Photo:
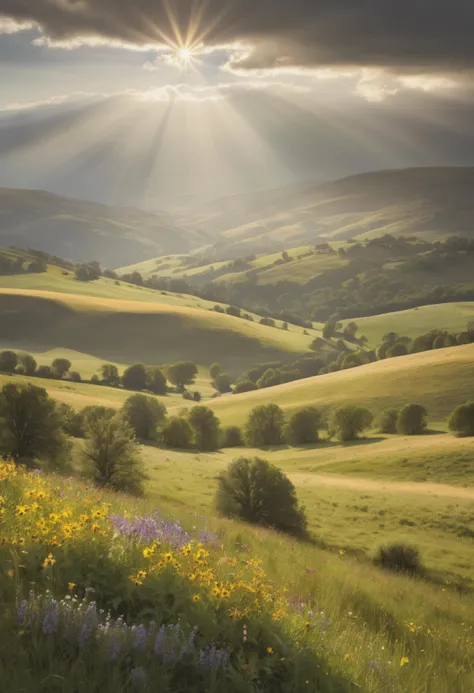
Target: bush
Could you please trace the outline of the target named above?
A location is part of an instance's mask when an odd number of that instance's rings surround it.
[[[103,384],[112,387],[117,387],[120,383],[120,377],[118,369],[114,364],[103,364],[100,368],[101,379]]]
[[[71,371],[69,374],[68,378],[70,381],[80,383],[82,380],[80,373],[76,371]]]
[[[58,407],[62,420],[62,427],[64,432],[69,436],[77,438],[82,438],[84,435],[84,417],[81,412],[77,412],[69,405],[62,403],[58,405]]]
[[[122,384],[125,389],[141,391],[147,388],[147,375],[145,366],[140,363],[136,363],[125,370],[122,377]]]
[[[218,449],[219,445],[219,432],[220,422],[211,409],[205,406],[198,405],[192,408],[188,414],[188,420],[192,430],[192,444],[200,450],[207,451],[212,451]]]
[[[243,393],[257,390],[258,388],[256,384],[250,380],[244,380],[234,385],[234,394],[239,394]]]
[[[225,311],[228,315],[236,317],[241,317],[241,309],[234,306],[228,306]]]
[[[99,418],[94,420],[89,419],[86,428],[86,442],[84,447],[83,456],[86,465],[90,467],[95,481],[102,485],[106,485],[118,490],[139,494],[143,493],[143,483],[146,477],[138,446],[132,428],[117,418]]]
[[[2,452],[8,454],[15,460],[45,460],[53,462],[60,462],[68,451],[69,447],[63,433],[63,420],[59,409],[55,401],[49,397],[46,390],[31,384],[23,385],[9,383],[3,386],[0,395],[0,417],[1,425],[0,444]]]
[[[40,378],[50,379],[53,378],[53,372],[50,366],[44,365],[42,365],[37,368],[36,373],[35,375]]]
[[[161,369],[155,366],[151,366],[146,368],[146,388],[150,391],[158,395],[163,395],[167,393],[167,381],[165,376]]]
[[[414,574],[422,572],[422,566],[419,552],[417,548],[409,545],[401,544],[393,544],[386,547],[380,547],[375,558],[374,562],[384,568],[396,572]]]
[[[114,418],[117,414],[117,411],[115,409],[101,405],[88,405],[81,410],[79,414],[82,418],[83,422],[83,427],[84,435],[86,429],[89,425],[89,423],[92,423],[99,419],[106,420]]]
[[[199,391],[195,391],[193,394],[193,401],[198,402],[200,402],[202,398],[202,396],[200,392]]]
[[[244,443],[243,437],[241,429],[237,426],[229,426],[224,429],[222,435],[222,447],[227,448],[242,447]]]
[[[377,419],[376,427],[379,432],[387,434],[395,434],[397,431],[397,423],[398,413],[399,413],[397,409],[387,409],[382,411]]]
[[[255,447],[278,445],[282,444],[283,438],[284,413],[280,407],[274,404],[256,406],[250,413],[245,428],[245,437],[246,441],[250,446]]]
[[[209,374],[211,378],[211,379],[216,380],[217,376],[223,373],[223,368],[219,363],[215,363],[210,367],[209,372]]]
[[[329,433],[330,437],[337,437],[340,441],[345,442],[357,440],[360,434],[370,426],[373,420],[373,416],[369,410],[355,406],[344,406],[336,409],[331,415],[329,425]]]
[[[451,415],[448,423],[449,429],[455,433],[460,437],[474,436],[474,401],[470,401],[457,407]]]
[[[167,446],[172,448],[185,449],[191,447],[193,431],[190,424],[186,418],[175,416],[169,419],[161,428],[159,435],[160,440]]]
[[[401,343],[402,342],[398,342],[386,350],[386,357],[389,358],[403,356],[408,354],[408,350],[405,344]],[[444,338],[443,341],[444,343]]]
[[[397,432],[406,435],[413,435],[422,434],[425,430],[427,426],[426,418],[427,412],[423,406],[416,404],[407,404],[399,412],[397,419]]]
[[[281,378],[279,373],[274,369],[270,369],[272,368],[266,370],[259,380],[257,382],[257,387],[260,389],[271,387],[281,384]]]
[[[321,424],[321,414],[315,407],[305,407],[295,412],[291,417],[284,429],[284,437],[286,441],[292,445],[303,445],[318,442],[319,438],[318,429]]]
[[[18,359],[16,353],[10,350],[6,350],[1,352],[0,353],[0,372],[8,373],[13,374],[18,364]]]
[[[218,510],[228,517],[237,517],[247,522],[274,528],[297,535],[303,535],[306,531],[307,523],[304,511],[298,504],[294,486],[285,474],[278,468],[259,458],[241,458],[232,462],[225,473],[220,476],[216,498]]]
[[[136,394],[130,396],[125,402],[122,409],[122,414],[123,418],[132,429],[138,439],[147,440],[155,440],[157,437],[157,430],[159,425],[164,422],[166,415],[166,407],[152,397],[141,394]]]

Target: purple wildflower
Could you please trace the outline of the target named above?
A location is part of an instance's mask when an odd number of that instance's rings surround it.
[[[109,519],[115,531],[127,537],[141,541],[150,542],[154,540],[158,540],[167,542],[178,548],[190,543],[191,539],[190,535],[184,530],[178,521],[167,521],[162,518],[156,513],[152,515],[142,515],[141,517],[129,518],[117,515],[111,515]]]
[[[83,619],[78,638],[78,644],[81,649],[89,644],[93,637],[94,632],[97,628],[98,622],[96,606],[95,602],[91,602],[87,607]]]
[[[17,625],[21,625],[22,624],[29,609],[28,602],[25,598],[17,607],[16,614],[16,619]]]
[[[58,628],[59,606],[56,600],[53,599],[49,602],[47,610],[42,623],[42,632],[45,634],[52,634],[56,632]]]
[[[216,672],[223,671],[227,668],[229,661],[229,653],[224,650],[216,648],[215,643],[200,650],[199,655],[199,666],[205,670],[215,670]]]
[[[130,677],[131,682],[132,686],[135,690],[142,690],[147,682],[147,673],[144,667],[139,667],[132,669]]]
[[[132,626],[131,630],[133,637],[133,647],[135,650],[142,651],[146,650],[147,640],[147,631],[144,625],[140,624],[139,626]]]

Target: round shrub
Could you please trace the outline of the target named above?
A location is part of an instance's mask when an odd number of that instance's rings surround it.
[[[235,385],[234,390],[234,394],[239,394],[243,393],[257,390],[258,388],[256,384],[250,380],[243,380]]]
[[[141,394],[133,394],[125,402],[122,409],[122,414],[124,419],[134,431],[137,439],[146,440],[155,440],[157,436],[157,427],[166,419],[166,408],[158,401],[155,398]]]
[[[407,404],[399,412],[397,419],[397,432],[406,435],[413,435],[422,434],[425,430],[427,426],[426,418],[427,412],[423,406],[416,404]]]
[[[292,445],[304,445],[318,442],[319,438],[318,429],[321,424],[321,416],[319,411],[313,407],[305,407],[295,412],[291,417],[284,430],[284,436],[286,441]]]
[[[267,404],[255,407],[250,413],[245,428],[245,438],[247,443],[253,447],[259,447],[277,445],[283,444],[283,436],[284,414],[280,407],[274,404]]]
[[[373,415],[369,410],[355,406],[350,405],[337,408],[331,415],[329,423],[329,433],[330,437],[335,437],[344,442],[356,440],[362,432],[370,426],[373,420]]]
[[[220,476],[216,498],[218,510],[228,517],[237,517],[247,522],[274,528],[297,535],[305,534],[307,525],[304,509],[299,506],[294,486],[285,474],[278,468],[264,460],[257,458],[241,458],[232,462],[225,473]]]
[[[406,544],[392,544],[385,547],[380,547],[375,558],[374,562],[383,568],[395,572],[414,574],[422,572],[422,565],[420,555],[417,548]]]
[[[470,401],[457,407],[451,415],[448,423],[449,429],[455,433],[460,437],[474,436],[474,401]]]
[[[188,420],[182,417],[174,416],[176,417],[171,417],[161,429],[159,436],[161,441],[167,446],[172,448],[185,449],[190,448],[192,439],[193,432]]]
[[[231,448],[240,447],[244,446],[244,442],[242,433],[241,429],[237,426],[229,426],[224,429],[222,435],[222,448]]]
[[[401,343],[402,342],[398,342],[386,350],[386,357],[389,358],[403,356],[408,354],[408,350],[405,344]]]
[[[397,409],[386,409],[382,411],[377,419],[377,429],[380,433],[391,434],[395,434],[397,431],[397,425],[398,413],[399,413]]]
[[[220,421],[209,407],[199,405],[192,408],[188,413],[188,420],[192,430],[192,442],[195,447],[203,451],[213,451],[218,449],[219,445]]]

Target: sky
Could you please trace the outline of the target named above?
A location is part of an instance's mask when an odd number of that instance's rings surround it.
[[[376,169],[434,165],[474,165],[474,2],[468,0],[152,0],[0,0],[0,186],[41,188],[65,195],[156,210],[191,209],[203,200],[308,181],[316,182]]]

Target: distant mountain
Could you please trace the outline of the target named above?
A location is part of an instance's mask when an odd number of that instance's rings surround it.
[[[209,242],[211,236],[196,230],[188,230],[174,224],[173,220],[166,214],[154,214],[131,208],[111,207],[96,203],[58,196],[44,191],[0,188],[0,246],[30,247],[75,261],[99,260],[104,266],[113,267],[143,260],[156,256],[189,252],[194,248]]]
[[[224,198],[196,209],[191,217],[185,219],[187,226],[220,235],[216,247],[218,256],[235,256],[253,252],[264,253],[330,239],[339,240],[371,238],[389,233],[395,235],[419,235],[433,240],[455,235],[470,237],[474,235],[474,167],[427,167],[371,172],[317,185],[300,185],[249,195],[238,195]]]

